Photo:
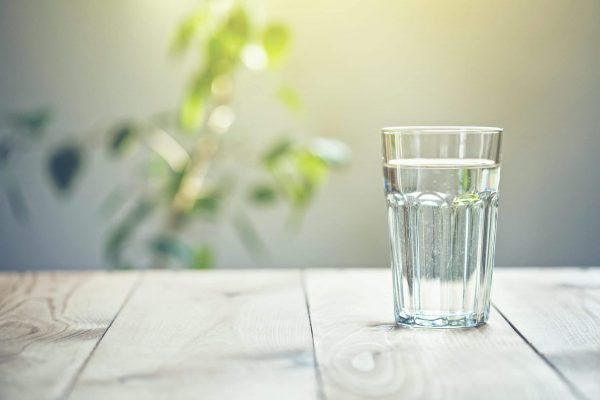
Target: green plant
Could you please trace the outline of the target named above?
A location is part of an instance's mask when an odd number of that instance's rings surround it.
[[[344,144],[336,140],[287,134],[282,135],[271,145],[259,152],[249,163],[238,156],[245,143],[253,139],[231,133],[235,116],[234,95],[239,71],[268,70],[275,82],[277,97],[296,119],[303,111],[302,101],[294,89],[280,81],[275,71],[283,65],[290,50],[290,33],[286,25],[278,22],[259,24],[252,17],[249,9],[241,3],[231,4],[216,0],[204,3],[179,25],[170,52],[177,57],[193,57],[196,64],[180,106],[176,111],[160,113],[144,120],[124,119],[107,129],[107,151],[117,160],[134,157],[143,164],[143,177],[147,183],[133,205],[129,205],[106,238],[105,253],[110,264],[124,269],[135,266],[124,254],[124,249],[134,240],[141,226],[151,217],[156,221],[143,231],[153,231],[146,244],[154,256],[153,265],[157,267],[180,266],[191,268],[206,268],[213,265],[215,256],[209,243],[198,243],[185,234],[197,224],[231,223],[252,255],[262,254],[265,247],[248,213],[249,208],[258,208],[285,202],[290,208],[289,225],[296,224],[331,170],[348,162],[350,153]],[[85,142],[72,142],[59,147],[51,153],[47,164],[50,180],[60,192],[69,192],[85,160]],[[43,110],[11,116],[9,125],[12,139],[0,142],[0,168],[6,172],[16,142],[37,137],[46,129],[50,114]],[[5,186],[13,213],[21,218],[27,213],[14,174],[5,174],[10,185]],[[127,203],[128,188],[117,187],[106,199],[104,209],[114,211]],[[251,169],[256,176],[241,178],[234,171]]]

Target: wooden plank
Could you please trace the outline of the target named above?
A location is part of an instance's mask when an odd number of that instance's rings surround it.
[[[114,318],[138,275],[133,273],[79,273],[0,273],[0,399],[52,399],[61,398],[72,383],[76,375]]]
[[[201,272],[188,271],[156,272],[148,273],[99,346],[74,388],[72,399],[281,399],[310,399],[316,397],[317,391],[310,329],[299,271],[230,270]]]
[[[477,399],[569,399],[573,397],[569,389],[554,370],[535,353],[497,312],[493,312],[488,324],[479,328],[462,330],[439,330],[400,328],[393,325],[391,289],[391,273],[386,270],[308,270],[306,280],[307,292],[317,360],[323,383],[325,398],[330,399]]]
[[[526,339],[553,365],[562,373],[583,396],[592,399],[600,399],[600,268],[581,269],[577,268],[563,268],[559,269],[545,268],[511,269],[497,269],[495,277],[493,299],[496,306]]]

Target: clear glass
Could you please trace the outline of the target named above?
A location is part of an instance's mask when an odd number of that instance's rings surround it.
[[[490,310],[490,293],[494,260],[498,203],[498,187],[500,175],[500,153],[502,129],[483,127],[395,127],[382,129],[383,153],[383,168],[390,234],[395,316],[396,322],[403,325],[427,327],[473,327],[487,322]]]

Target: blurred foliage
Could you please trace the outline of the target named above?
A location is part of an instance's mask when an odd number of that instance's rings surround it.
[[[209,242],[201,243],[191,239],[190,230],[195,226],[230,223],[249,252],[259,258],[267,253],[267,248],[249,214],[251,208],[262,209],[286,203],[295,218],[301,216],[327,178],[331,169],[345,165],[351,159],[348,148],[337,140],[294,134],[281,136],[254,158],[254,164],[246,165],[234,154],[244,148],[230,134],[236,115],[233,101],[240,70],[259,71],[273,82],[277,98],[295,119],[303,114],[304,108],[299,92],[282,80],[277,70],[283,66],[290,53],[292,37],[288,26],[278,21],[259,23],[246,3],[220,0],[205,1],[179,24],[170,47],[171,56],[193,60],[192,72],[178,109],[140,120],[127,118],[117,122],[101,133],[105,137],[106,151],[117,164],[126,159],[142,163],[141,176],[133,176],[139,172],[128,171],[135,181],[146,182],[140,194],[130,185],[119,183],[102,204],[103,215],[115,214],[117,222],[108,233],[105,244],[105,257],[114,267],[129,268],[138,265],[127,257],[127,249],[136,241],[145,241],[155,267],[211,268],[215,262],[215,253]],[[27,214],[26,202],[17,182],[12,160],[15,148],[32,143],[44,135],[52,116],[47,108],[6,116],[5,124],[9,133],[0,139],[0,167],[4,188],[15,216],[23,220]],[[59,193],[67,193],[78,179],[93,140],[70,141],[51,150],[46,164],[49,180]],[[233,158],[238,164],[233,169],[254,172],[240,177],[225,165]]]
[[[297,114],[302,114],[304,107],[302,100],[300,96],[294,88],[287,86],[283,86],[278,89],[277,95],[280,101],[291,111]]]
[[[109,132],[108,152],[115,156],[122,156],[130,152],[135,145],[136,139],[138,139],[137,135],[139,132],[133,124],[121,124],[114,129],[113,131]]]
[[[81,168],[82,160],[82,151],[80,147],[73,145],[65,145],[54,151],[50,156],[47,169],[51,179],[55,186],[62,192],[64,192],[71,188],[74,180]]]
[[[289,44],[291,36],[287,27],[280,23],[272,23],[265,28],[262,37],[262,43],[268,59],[269,65],[275,67],[279,66],[283,63],[289,52]]]
[[[49,108],[41,108],[22,112],[16,112],[3,114],[1,119],[2,125],[0,140],[0,183],[3,189],[11,211],[14,217],[21,222],[25,221],[29,215],[29,208],[21,187],[19,183],[16,171],[16,159],[24,152],[36,145],[44,135],[51,120],[52,116]]]
[[[10,124],[17,133],[26,135],[32,138],[40,138],[44,132],[51,118],[51,113],[49,109],[44,108],[42,109],[34,110],[29,112],[21,113],[16,113],[9,116]]]
[[[173,258],[177,260],[182,264],[193,269],[203,269],[210,268],[214,261],[214,255],[212,249],[206,245],[201,246],[197,249],[195,249],[177,237],[164,236],[155,238],[150,244],[151,250],[157,254],[162,255],[168,258]]]

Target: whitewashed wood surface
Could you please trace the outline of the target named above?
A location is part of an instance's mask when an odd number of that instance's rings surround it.
[[[600,399],[600,269],[560,268],[497,269],[494,276],[492,317],[485,327],[461,330],[402,329],[393,325],[390,272],[386,270],[260,270],[119,272],[0,273],[0,400],[8,399],[460,399]]]
[[[574,270],[534,268],[523,270],[513,268],[500,270],[494,285],[493,301],[498,310],[544,359],[559,372],[581,398],[600,399],[600,268],[591,268]]]
[[[58,399],[66,396],[91,353],[113,321],[127,296],[133,288],[138,277],[137,273],[81,273],[46,273],[0,274],[0,399]]]

